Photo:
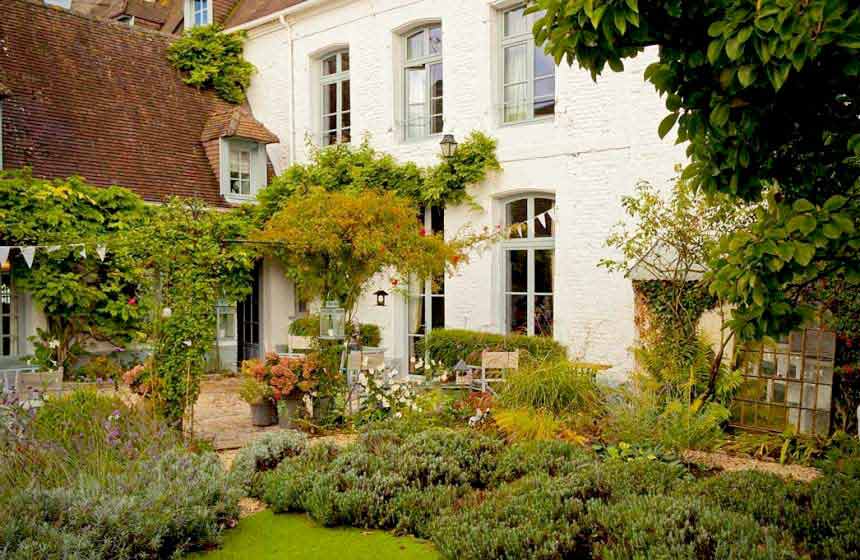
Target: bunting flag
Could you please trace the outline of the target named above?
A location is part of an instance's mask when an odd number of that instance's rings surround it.
[[[7,246],[0,246],[0,265],[1,265],[5,264],[8,260],[8,258],[11,247]]]
[[[29,268],[32,268],[33,263],[35,255],[36,247],[32,246],[27,246],[25,247],[19,247],[20,250]]]
[[[96,252],[101,262],[102,261],[103,262],[106,256],[107,252],[107,248],[103,245],[98,245],[96,248]]]
[[[547,226],[546,221],[547,217],[547,213],[545,212],[536,216],[536,221],[540,224],[542,228],[546,229]]]
[[[50,245],[52,246],[48,246],[47,249],[48,253],[53,253],[59,250],[60,250],[61,246],[59,245]]]
[[[81,246],[80,255],[81,258],[86,259],[87,257],[86,249],[85,246]]]

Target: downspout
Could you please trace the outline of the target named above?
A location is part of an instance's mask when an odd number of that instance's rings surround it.
[[[288,29],[289,37],[290,80],[290,129],[289,152],[289,164],[295,163],[297,159],[296,154],[296,127],[295,118],[296,114],[295,75],[294,42],[294,34],[293,25],[287,21],[285,14],[279,14],[278,19],[283,28]]]

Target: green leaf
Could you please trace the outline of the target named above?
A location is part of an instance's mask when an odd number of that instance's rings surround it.
[[[710,122],[714,127],[721,128],[727,123],[730,115],[730,107],[726,104],[719,104],[711,113],[709,119]]]
[[[717,37],[723,34],[726,28],[726,24],[724,20],[718,20],[709,25],[707,33],[711,37]]]
[[[617,72],[624,72],[624,66],[622,60],[617,58],[611,58],[607,61],[612,71]]]
[[[823,208],[829,212],[833,212],[840,209],[846,204],[848,199],[841,195],[835,195],[831,197],[824,203]],[[860,137],[860,135],[857,136]]]
[[[800,231],[802,234],[807,235],[815,229],[817,225],[817,220],[812,216],[808,214],[801,214],[790,219],[787,225],[789,231]]]
[[[815,209],[815,207],[812,203],[805,199],[800,199],[795,201],[792,207],[794,211],[798,213],[802,213],[811,211]]]
[[[616,9],[614,12],[614,22],[617,29],[621,35],[625,35],[627,24],[625,13],[620,10]]]
[[[595,29],[599,29],[599,26],[604,14],[610,5],[606,4],[594,9],[593,13],[590,18],[592,24]]]
[[[734,61],[738,59],[741,55],[743,51],[743,44],[738,37],[731,37],[726,43],[725,49],[728,56],[730,60]]]
[[[775,91],[779,91],[781,89],[789,74],[791,69],[791,65],[786,63],[781,65],[775,66],[774,65],[768,66],[768,77]]]
[[[841,231],[851,235],[855,230],[855,226],[853,221],[849,215],[842,213],[831,216],[831,218],[835,225],[839,227]]]
[[[663,119],[660,124],[658,128],[658,134],[661,139],[665,138],[674,126],[677,121],[679,117],[679,113],[675,112],[670,114]]]
[[[638,14],[639,13],[638,0],[626,0],[626,2],[629,8],[634,12]]]
[[[707,52],[707,57],[709,61],[712,65],[718,60],[724,46],[726,42],[722,39],[718,38],[711,41],[708,47]]]
[[[738,74],[738,78],[742,86],[747,87],[751,85],[755,81],[755,77],[756,69],[754,65],[744,65],[739,69]]]
[[[812,259],[815,253],[815,248],[811,245],[803,243],[797,243],[795,246],[795,251],[794,260],[803,267],[808,266]]]
[[[825,236],[830,239],[837,239],[841,236],[842,232],[841,228],[837,225],[832,223],[827,223],[823,226],[822,230]]]
[[[853,152],[856,155],[860,156],[860,134],[856,134],[849,138],[848,143],[848,150]]]

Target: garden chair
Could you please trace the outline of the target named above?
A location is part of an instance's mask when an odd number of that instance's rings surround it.
[[[518,370],[519,356],[518,351],[512,352],[496,352],[484,350],[481,355],[480,379],[474,380],[472,385],[473,389],[483,392],[494,392],[490,386],[491,383],[502,383],[508,371]]]
[[[288,335],[288,354],[303,354],[308,352],[312,347],[312,337],[293,335]]]

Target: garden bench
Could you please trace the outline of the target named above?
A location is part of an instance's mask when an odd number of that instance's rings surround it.
[[[497,352],[484,350],[481,355],[480,378],[472,381],[472,388],[481,392],[496,392],[490,387],[490,383],[502,383],[508,371],[518,369],[519,359],[519,352]],[[498,376],[496,377],[488,377],[488,374]]]

